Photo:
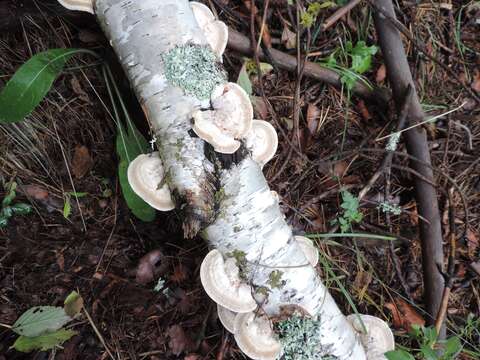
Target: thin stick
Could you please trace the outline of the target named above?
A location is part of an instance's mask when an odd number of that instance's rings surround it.
[[[116,358],[115,358],[106,344],[106,342],[93,321],[93,320],[88,312],[84,306],[83,309],[83,310],[89,322],[98,338],[101,343],[104,347],[109,356],[114,360],[116,360]]]
[[[340,8],[336,11],[329,17],[326,19],[322,26],[322,30],[326,30],[332,26],[339,20],[344,16],[349,13],[352,9],[358,5],[362,0],[352,0],[346,5]]]

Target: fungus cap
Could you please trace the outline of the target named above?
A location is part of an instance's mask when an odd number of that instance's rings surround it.
[[[319,259],[319,254],[317,249],[314,245],[311,239],[301,236],[294,236],[295,239],[299,245],[308,261],[311,265],[315,267],[318,263]]]
[[[154,152],[150,154],[141,154],[130,163],[127,172],[128,182],[135,193],[147,203],[155,209],[163,211],[168,211],[174,209],[175,205],[171,197],[171,194],[167,184],[163,185],[159,188],[164,179],[164,168],[158,152]]]
[[[252,128],[246,139],[246,145],[252,152],[252,158],[262,166],[272,159],[277,150],[278,144],[278,136],[276,131],[270,123],[262,120],[253,120],[252,124]]]
[[[251,293],[251,287],[242,281],[239,274],[239,270],[235,258],[231,257],[224,260],[222,254],[217,250],[212,250],[207,255],[203,261],[200,268],[200,276],[201,282],[206,292],[210,298],[218,304],[229,310],[239,313],[243,313],[250,312],[256,309],[257,305]]]
[[[379,318],[369,315],[357,314],[352,314],[346,317],[356,332],[360,335],[360,339],[366,350],[366,355],[369,360],[386,360],[384,353],[394,350],[395,344],[394,336],[388,324]],[[362,321],[368,333],[363,333]]]
[[[234,336],[238,346],[243,353],[255,360],[276,360],[281,351],[281,345],[276,338],[269,319],[264,316],[257,315],[253,312],[249,313],[239,314],[235,317],[234,326]]]
[[[94,11],[93,6],[94,0],[58,0],[59,3],[66,8],[70,10],[75,10],[88,12],[94,15]]]
[[[214,15],[206,5],[198,2],[190,2],[191,9],[197,22],[214,53],[220,58],[223,54],[226,48],[228,40],[228,28],[225,23],[216,19]]]
[[[237,313],[230,310],[218,304],[217,305],[217,309],[218,317],[220,321],[226,330],[227,330],[231,333],[234,333],[234,321],[237,314]]]
[[[193,128],[194,132],[201,138],[212,145],[217,152],[230,154],[235,152],[240,147],[240,143],[237,139],[241,139],[247,136],[251,129],[253,118],[253,108],[247,93],[238,85],[234,83],[228,83],[217,86],[212,93],[211,98],[211,103],[214,110],[200,111],[196,111],[192,116],[194,121]]]

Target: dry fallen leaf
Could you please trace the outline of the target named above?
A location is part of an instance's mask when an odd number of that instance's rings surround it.
[[[471,85],[471,88],[475,91],[480,93],[480,71],[476,71],[474,75],[473,81]]]
[[[321,112],[319,108],[315,105],[311,104],[308,104],[307,111],[307,126],[311,136],[315,136],[318,130],[320,116]]]
[[[72,162],[72,172],[75,177],[80,179],[84,176],[90,171],[93,164],[92,157],[91,159],[90,153],[87,147],[82,145],[76,145],[75,150]]]
[[[364,120],[371,120],[372,118],[372,116],[369,111],[364,101],[363,100],[359,100],[357,104],[357,108],[361,115]]]
[[[467,243],[468,253],[471,258],[475,258],[476,253],[479,246],[479,238],[478,234],[469,229],[468,228],[466,233]]]
[[[400,329],[401,328],[407,331],[411,329],[412,325],[417,325],[421,326],[425,325],[425,321],[421,315],[408,303],[401,298],[397,298],[394,303],[386,303],[384,306],[392,312],[394,328]]]
[[[256,118],[261,119],[267,119],[268,115],[268,109],[263,97],[251,96],[251,99],[252,103],[256,116]]]
[[[167,332],[170,339],[168,343],[169,347],[173,354],[177,356],[186,351],[194,350],[194,343],[191,338],[190,339],[181,326],[177,325],[174,325],[169,328]]]
[[[164,257],[160,250],[156,249],[151,251],[142,257],[139,262],[136,273],[136,281],[141,284],[146,284],[154,280],[155,274],[155,267],[158,262]]]
[[[284,45],[286,49],[295,49],[296,47],[296,33],[291,31],[286,25],[283,30],[281,40]]]
[[[384,82],[384,81],[386,78],[386,67],[383,63],[378,69],[376,73],[376,79],[375,79],[377,84],[380,83]]]

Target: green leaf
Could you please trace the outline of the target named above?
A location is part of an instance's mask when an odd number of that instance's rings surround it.
[[[1,211],[0,216],[7,219],[12,217],[13,215],[13,211],[12,207],[9,206],[5,206]]]
[[[129,164],[132,161],[139,155],[147,152],[149,148],[149,144],[136,128],[132,124],[127,132],[120,123],[117,127],[116,150],[120,160],[119,163],[118,170],[119,180],[124,198],[128,206],[134,215],[141,220],[146,222],[153,221],[155,217],[155,210],[136,194],[131,187],[128,181],[127,172]]]
[[[437,355],[433,349],[427,345],[422,345],[420,348],[420,352],[422,353],[424,360],[437,360],[439,359]]]
[[[237,80],[237,84],[242,87],[250,97],[253,93],[252,83],[251,83],[247,70],[246,61],[242,66],[241,71],[240,69],[239,75]]]
[[[75,331],[70,330],[60,329],[60,330],[50,333],[43,335],[32,337],[20,336],[11,347],[18,351],[26,353],[36,350],[45,351],[49,350],[61,345],[68,340],[73,336],[77,334]]]
[[[27,115],[31,113],[49,91],[54,81],[63,69],[68,59],[83,50],[77,49],[52,49],[41,53],[34,56],[19,68],[13,76],[8,82],[0,94],[0,123],[13,123],[23,120]]]
[[[43,334],[47,332],[56,331],[60,329],[65,324],[72,320],[65,312],[63,308],[50,306],[40,306],[31,308],[21,315],[13,325],[11,330],[18,334],[29,337],[35,337]]]
[[[386,353],[385,352],[385,357],[389,360],[415,360],[414,356],[407,352],[403,350],[397,350],[393,351],[390,351]]]
[[[459,354],[462,349],[462,345],[459,338],[455,336],[448,339],[447,339],[444,345],[444,351],[443,358],[446,359],[453,359]]]
[[[19,215],[26,215],[32,212],[32,206],[28,204],[22,203],[17,203],[13,205],[12,204],[11,208],[14,214]]]
[[[8,218],[0,216],[0,228],[5,228],[8,224]]]
[[[71,214],[71,199],[69,194],[66,194],[64,204],[63,211],[63,215],[65,219],[68,219]]]
[[[89,194],[86,192],[77,192],[71,191],[73,192],[68,192],[66,193],[77,198],[81,198],[86,196]]]
[[[352,61],[351,70],[357,73],[357,74],[361,74],[371,69],[372,57],[379,49],[375,46],[366,46],[366,42],[360,40],[350,52],[350,56],[352,57]],[[351,42],[350,45],[351,48]]]
[[[6,206],[10,205],[15,198],[16,196],[16,192],[15,192],[17,185],[17,183],[13,181],[8,184],[6,188],[7,192],[2,202],[2,207],[6,207]],[[1,108],[0,110],[1,112]]]
[[[68,315],[73,318],[78,314],[79,314],[83,307],[84,301],[81,295],[76,292],[77,291],[72,291],[67,297],[64,302],[64,309],[67,315]]]

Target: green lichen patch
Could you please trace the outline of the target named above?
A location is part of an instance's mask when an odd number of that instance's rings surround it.
[[[280,288],[284,286],[285,285],[285,281],[283,280],[282,279],[283,272],[279,270],[274,270],[269,274],[269,278],[268,283],[272,289],[276,288]]]
[[[275,330],[282,345],[283,355],[282,359],[287,360],[320,360],[335,359],[335,357],[329,356],[321,356],[321,348],[319,332],[320,330],[320,320],[316,318],[305,317],[298,314],[294,314],[287,319],[280,321],[275,324]]]
[[[179,46],[172,49],[162,56],[165,68],[165,75],[170,84],[177,86],[184,90],[186,94],[192,95],[201,100],[209,99],[214,88],[218,85],[227,81],[227,77],[225,72],[218,63],[216,55],[207,47],[191,44]]]
[[[235,259],[237,267],[239,268],[239,275],[242,280],[246,280],[248,279],[247,270],[247,264],[246,253],[240,250],[235,249],[231,252],[226,254],[228,258],[229,257],[233,257]]]

